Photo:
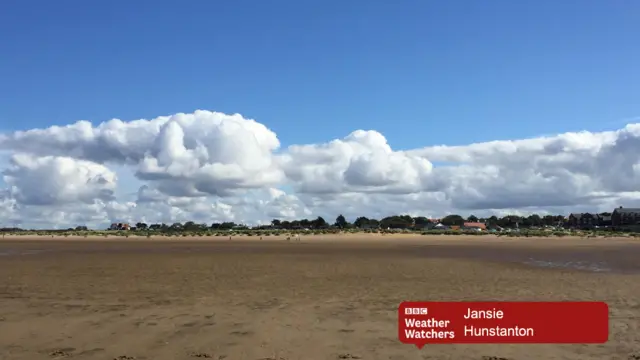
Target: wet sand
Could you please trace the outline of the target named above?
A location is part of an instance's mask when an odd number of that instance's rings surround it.
[[[480,359],[484,356],[508,359],[627,359],[640,353],[640,242],[624,239],[526,239],[483,237],[376,236],[304,236],[300,242],[289,242],[279,238],[221,240],[181,238],[143,239],[57,239],[13,238],[0,241],[0,350],[0,359],[46,359],[65,357],[84,359],[113,359],[123,355],[138,359],[192,359],[198,357],[220,359],[336,359],[354,356],[364,359]],[[586,300],[607,301],[611,310],[610,342],[598,345],[434,345],[420,349],[397,342],[397,305],[404,300]]]

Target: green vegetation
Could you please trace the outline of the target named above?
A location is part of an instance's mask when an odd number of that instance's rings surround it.
[[[460,230],[422,230],[416,231],[408,229],[363,229],[353,228],[347,229],[331,228],[313,229],[292,231],[279,229],[275,230],[259,229],[191,231],[186,230],[178,231],[169,231],[133,230],[128,231],[86,230],[78,231],[74,230],[25,230],[9,231],[2,229],[0,233],[4,235],[34,236],[49,236],[78,237],[99,236],[107,238],[131,237],[152,238],[189,237],[236,237],[240,236],[259,237],[279,236],[288,237],[297,235],[301,236],[347,234],[379,234],[383,235],[402,234],[417,234],[427,236],[440,235],[461,236],[459,235],[479,236],[493,234],[499,237],[559,237],[568,236],[591,237],[640,237],[640,233],[604,231],[560,230],[555,229],[539,230],[528,230],[495,232]]]
[[[389,216],[380,220],[359,217],[351,224],[343,215],[339,215],[332,226],[321,217],[311,220],[307,219],[288,221],[274,219],[271,224],[251,227],[230,222],[208,224],[198,224],[192,221],[170,224],[154,224],[138,223],[129,230],[91,230],[84,226],[62,230],[25,230],[18,228],[0,228],[0,234],[77,237],[102,236],[106,238],[129,237],[159,238],[164,237],[227,237],[248,236],[252,237],[279,236],[289,237],[297,235],[302,236],[359,233],[398,234],[447,235],[484,235],[492,233],[499,237],[558,237],[569,236],[592,237],[610,237],[619,236],[640,237],[640,233],[624,233],[601,229],[583,230],[567,229],[565,217],[548,215],[541,216],[535,214],[527,217],[511,215],[500,218],[494,216],[487,218],[478,218],[471,214],[466,220],[461,215],[449,215],[436,221],[440,224],[450,227],[445,230],[433,228],[434,220],[423,217],[412,217],[408,215]],[[464,227],[465,222],[482,223],[488,230],[481,231]],[[461,225],[461,229],[452,229]]]

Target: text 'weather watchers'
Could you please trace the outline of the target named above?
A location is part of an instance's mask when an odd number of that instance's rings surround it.
[[[608,341],[609,321],[609,312],[607,304],[603,302],[402,302],[398,310],[398,336],[401,342],[421,347],[431,343],[602,343]]]

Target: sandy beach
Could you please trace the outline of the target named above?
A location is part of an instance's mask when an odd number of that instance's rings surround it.
[[[0,243],[0,359],[30,360],[60,358],[87,359],[308,359],[588,359],[632,359],[640,354],[640,242],[628,239],[534,238],[365,235],[321,235],[304,237],[298,242],[272,237],[261,240],[254,237],[214,238],[95,238],[5,237]],[[430,345],[421,350],[397,341],[397,305],[404,300],[444,300],[448,301],[497,300],[584,300],[607,301],[611,310],[610,342],[597,345]]]

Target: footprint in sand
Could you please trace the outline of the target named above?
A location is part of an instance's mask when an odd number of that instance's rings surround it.
[[[124,355],[120,355],[122,356],[119,356],[113,359],[114,360],[135,360],[136,358],[132,356]]]
[[[482,360],[511,360],[509,359],[504,357],[492,356],[482,356]]]
[[[339,332],[344,333],[352,333],[356,331],[352,329],[351,329],[340,329]]]
[[[63,357],[67,357],[72,356],[73,351],[77,350],[74,348],[63,348],[61,349],[57,349],[50,352],[49,355],[51,357],[58,358]]]
[[[201,358],[212,358],[214,357],[210,354],[201,352],[194,352],[189,354],[190,357]]]
[[[347,354],[342,354],[338,355],[338,358],[341,359],[361,359],[361,356],[355,355],[354,354],[346,353]]]
[[[633,355],[629,355],[628,360],[640,360],[640,354],[631,354]]]
[[[251,335],[254,333],[250,331],[233,331],[229,333],[230,335],[243,336]]]

